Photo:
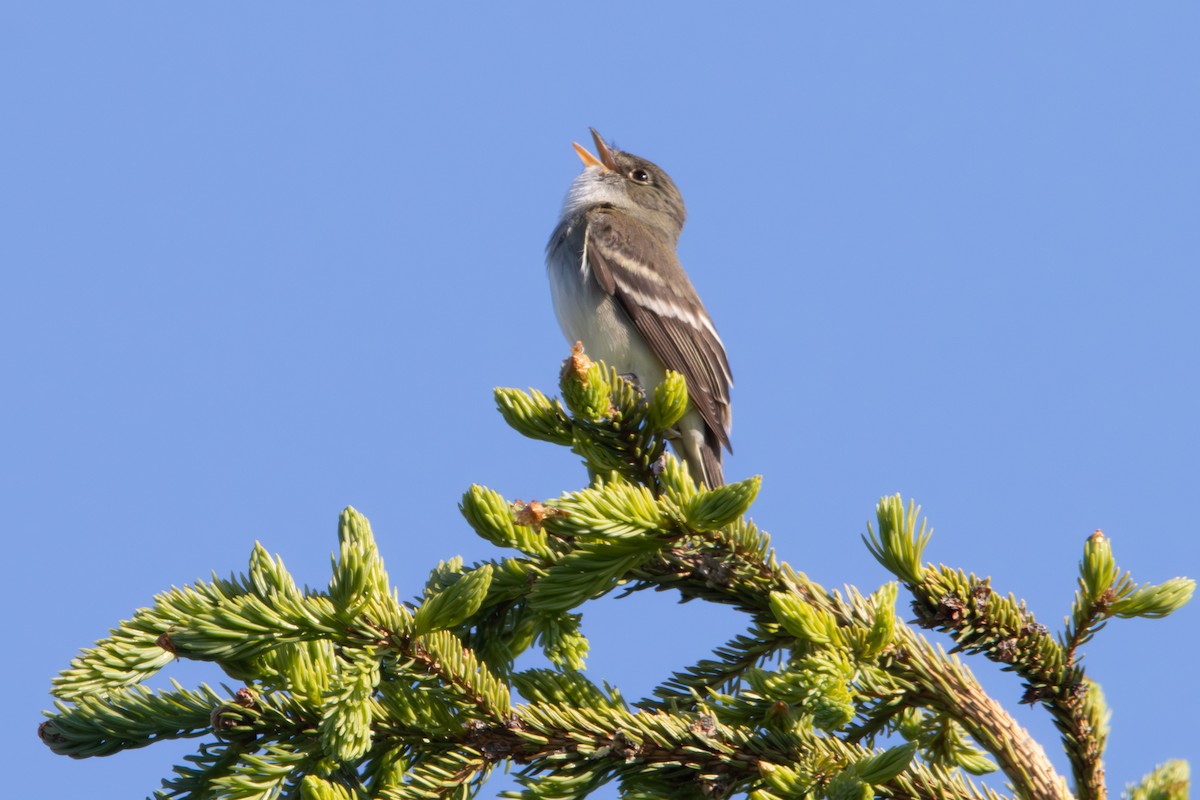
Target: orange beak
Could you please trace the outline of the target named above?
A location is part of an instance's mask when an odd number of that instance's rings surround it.
[[[585,169],[595,166],[604,171],[615,171],[616,167],[611,150],[594,128],[590,128],[599,156],[599,159],[579,143],[573,143],[573,147],[585,165]]]

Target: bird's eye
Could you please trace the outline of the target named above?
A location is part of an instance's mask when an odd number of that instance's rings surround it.
[[[649,184],[651,181],[649,173],[645,169],[635,168],[629,174],[630,179],[641,184]]]

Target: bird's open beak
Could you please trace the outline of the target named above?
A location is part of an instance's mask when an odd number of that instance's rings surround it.
[[[595,166],[604,171],[616,171],[616,166],[611,150],[594,128],[589,128],[599,154],[599,159],[583,146],[577,143],[573,143],[573,147],[585,165],[585,169]]]

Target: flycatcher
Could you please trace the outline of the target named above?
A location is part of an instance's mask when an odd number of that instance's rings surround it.
[[[675,252],[687,216],[682,196],[668,175],[651,161],[609,147],[592,128],[598,158],[576,142],[573,146],[586,167],[571,185],[563,205],[560,220],[547,245],[547,267],[556,314],[568,341],[582,341],[586,353],[625,373],[633,373],[644,388],[650,391],[663,380],[668,369],[684,375],[690,406],[668,439],[686,462],[693,477],[710,487],[723,485],[722,448],[730,450],[732,376],[723,343]]]

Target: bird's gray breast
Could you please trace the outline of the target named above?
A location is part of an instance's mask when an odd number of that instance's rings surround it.
[[[589,357],[602,360],[619,370],[633,371],[635,361],[641,361],[630,351],[637,346],[630,341],[633,334],[631,321],[614,297],[603,290],[596,279],[588,262],[586,242],[587,222],[584,214],[562,221],[552,236],[547,249],[547,270],[554,307],[562,331],[570,342],[582,341]]]

